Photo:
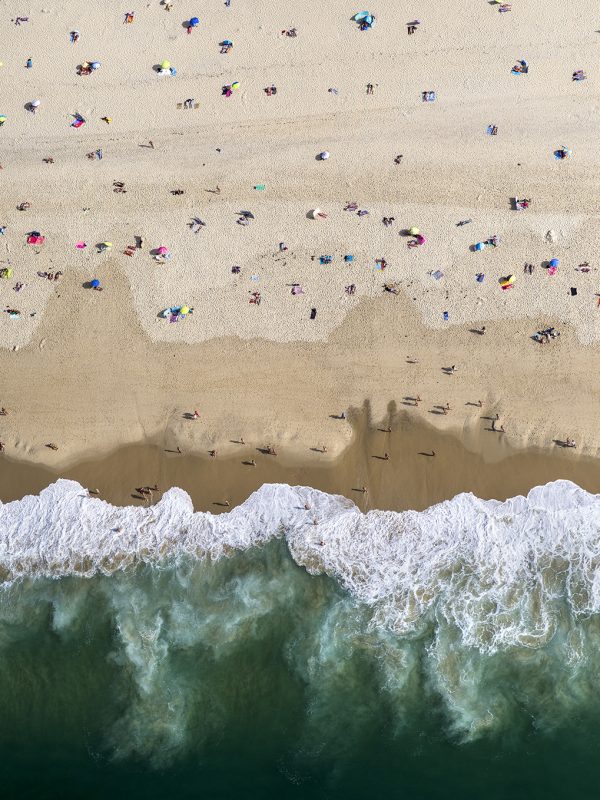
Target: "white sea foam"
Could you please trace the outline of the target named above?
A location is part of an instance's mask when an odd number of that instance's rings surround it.
[[[575,618],[600,611],[600,495],[591,495],[567,480],[532,489],[528,496],[500,502],[463,494],[421,512],[361,512],[351,501],[308,488],[266,484],[240,506],[225,514],[195,513],[189,496],[180,489],[169,489],[155,507],[116,507],[92,497],[76,482],[60,480],[39,494],[0,506],[0,565],[7,583],[25,577],[90,576],[98,572],[109,574],[139,562],[158,564],[182,555],[214,560],[265,543],[275,537],[285,537],[294,560],[313,574],[326,573],[336,579],[352,596],[372,609],[372,626],[414,636],[425,630],[433,616],[459,632],[463,643],[488,654],[516,646],[534,648],[546,645],[556,632],[559,619],[558,604],[567,603]]]

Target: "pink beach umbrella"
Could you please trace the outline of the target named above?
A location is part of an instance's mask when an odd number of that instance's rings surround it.
[[[162,246],[157,249],[157,254],[160,255],[166,255],[169,251],[167,247],[163,246]]]

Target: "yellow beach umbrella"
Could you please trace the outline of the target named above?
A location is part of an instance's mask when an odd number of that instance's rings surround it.
[[[234,90],[239,88],[240,86],[240,82],[238,81],[236,81],[231,84],[231,88],[234,89]]]
[[[180,312],[182,315],[186,315],[188,314],[190,310],[189,307],[184,305],[180,308]]]
[[[170,61],[166,60],[165,60],[160,63],[161,70],[162,69],[169,69],[171,65]]]
[[[414,226],[409,228],[409,234],[413,236],[415,236],[419,234],[420,233],[420,229],[417,227]]]

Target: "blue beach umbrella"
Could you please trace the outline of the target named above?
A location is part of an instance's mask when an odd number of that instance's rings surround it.
[[[97,288],[100,286],[100,282],[98,279],[94,279],[90,281],[90,284],[91,288]]]
[[[555,258],[553,258],[549,261],[549,265],[552,267],[558,267],[560,262],[559,259]]]
[[[360,22],[361,21],[366,19],[366,18],[371,16],[369,12],[367,11],[363,11],[358,13],[353,17],[354,21]]]
[[[189,21],[190,26],[194,27],[198,26],[200,21],[198,17],[192,17]]]

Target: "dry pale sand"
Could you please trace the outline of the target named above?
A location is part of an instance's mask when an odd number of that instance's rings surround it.
[[[390,0],[377,0],[375,29],[360,33],[349,17],[361,9],[346,1],[286,7],[274,2],[211,1],[200,8],[176,0],[170,13],[155,1],[136,11],[134,24],[122,25],[124,7],[110,0],[98,5],[48,2],[34,9],[9,0],[0,4],[3,21],[0,150],[2,195],[0,265],[15,270],[11,280],[0,280],[0,306],[21,310],[18,321],[0,314],[0,403],[11,411],[0,420],[0,437],[10,458],[65,465],[86,454],[150,439],[157,447],[231,454],[231,440],[243,436],[250,447],[273,443],[292,457],[316,464],[336,457],[352,438],[352,428],[329,416],[370,399],[374,419],[384,419],[390,402],[444,430],[460,431],[468,448],[477,449],[482,436],[497,437],[482,417],[498,413],[511,443],[555,447],[554,439],[577,438],[578,453],[597,454],[596,397],[598,350],[598,147],[597,6],[587,0],[572,14],[565,4],[552,0],[542,6],[521,0],[505,15],[484,0],[451,8],[426,0],[402,9]],[[193,305],[194,314],[174,325],[156,315],[168,305]],[[411,252],[399,230],[418,224],[428,244]],[[529,337],[548,324],[560,329],[561,338],[541,347]],[[85,59],[101,61],[102,67],[89,77],[77,77],[75,67]],[[501,246],[475,254],[469,246],[496,233]],[[151,248],[167,245],[174,257],[162,266],[151,259]],[[516,214],[509,206],[512,195],[532,197],[530,210]],[[177,69],[176,77],[160,77],[152,67],[166,57]],[[41,249],[26,245],[26,232],[36,229],[47,237]],[[510,67],[521,57],[530,63],[529,75],[511,76]],[[573,158],[557,163],[552,153],[561,144],[572,148]],[[502,293],[497,280],[513,272],[518,280],[512,290]],[[550,278],[542,263],[553,256],[562,261],[557,275]],[[131,259],[122,253],[138,234],[145,244]],[[363,218],[342,209],[351,199],[370,212]],[[197,13],[201,25],[188,37],[182,22]],[[237,80],[241,86],[229,99],[221,96],[221,86]],[[242,208],[256,215],[247,228],[235,223]],[[416,35],[407,37],[405,23],[416,17],[423,21]],[[227,37],[236,43],[230,55],[220,55],[218,43]],[[330,215],[319,223],[306,215],[317,205]],[[47,269],[65,273],[58,283],[37,276]],[[81,287],[96,276],[104,286],[102,294]],[[381,292],[384,281],[399,283],[398,296]],[[421,103],[422,90],[436,90],[436,103]],[[75,112],[87,119],[83,129],[69,127]],[[207,223],[197,235],[188,226],[194,216]],[[111,240],[113,249],[100,256],[93,245]],[[195,98],[199,109],[176,109],[185,98]],[[34,98],[42,102],[35,116],[23,107]],[[248,304],[251,291],[262,293],[261,306]],[[102,147],[103,160],[88,160],[85,154]],[[582,68],[588,80],[572,82],[572,71]],[[533,276],[522,274],[525,261],[536,264]],[[113,192],[114,180],[125,182],[126,194]],[[197,407],[202,419],[192,422],[184,416]],[[314,158],[324,148],[332,154],[326,163]],[[498,125],[498,136],[485,135],[489,123]],[[272,98],[262,90],[273,83],[279,91]],[[293,283],[301,284],[305,294],[292,296]],[[80,30],[79,43],[68,42],[73,29]],[[330,266],[317,261],[324,254],[334,256]],[[295,25],[297,39],[280,35]],[[382,226],[383,216],[396,218],[392,227]],[[486,336],[470,332],[485,324]],[[586,260],[591,272],[576,270]]]

